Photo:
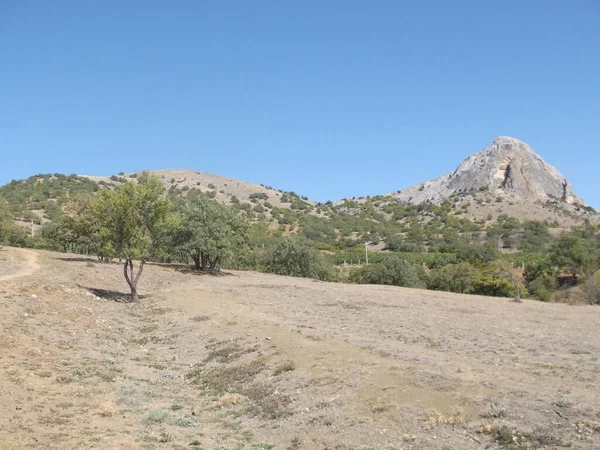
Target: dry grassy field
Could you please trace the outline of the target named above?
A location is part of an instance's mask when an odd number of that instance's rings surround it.
[[[141,303],[127,304],[121,266],[74,255],[12,249],[0,250],[0,449],[319,449],[462,449],[600,448],[600,308],[524,301],[520,304],[500,299],[388,287],[334,284],[248,272],[235,272],[218,276],[201,276],[167,267],[147,266],[140,283]]]

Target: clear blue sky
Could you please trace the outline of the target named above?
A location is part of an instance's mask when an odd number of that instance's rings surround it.
[[[594,0],[353,1],[276,1],[58,0],[54,1],[0,0],[0,184],[39,173],[57,172],[103,175],[147,169],[188,168],[293,190],[319,201],[395,191],[453,170],[466,156],[490,144],[497,135],[510,135],[524,140],[573,182],[575,192],[600,209],[600,2]]]

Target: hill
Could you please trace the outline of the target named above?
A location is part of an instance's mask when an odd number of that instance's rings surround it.
[[[208,193],[217,200],[224,203],[250,202],[255,199],[268,201],[271,205],[280,208],[289,208],[291,204],[290,197],[299,197],[294,192],[289,193],[264,185],[260,185],[208,173],[184,169],[166,169],[166,170],[149,171],[162,179],[167,189],[174,194],[184,194],[192,189]],[[135,178],[136,174],[126,174],[122,173],[118,175],[99,177],[80,175],[96,182],[119,183],[129,181]],[[314,206],[314,204],[305,197],[303,200]]]

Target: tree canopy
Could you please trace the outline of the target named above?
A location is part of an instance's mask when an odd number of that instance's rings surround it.
[[[111,256],[115,256],[124,260],[124,276],[130,288],[133,301],[138,301],[137,284],[142,273],[145,262],[152,257],[156,257],[166,246],[168,234],[175,220],[171,213],[171,204],[165,193],[164,187],[160,179],[147,173],[143,173],[137,177],[137,183],[129,182],[112,189],[105,189],[91,199],[85,210],[84,221],[87,225],[87,231],[92,239],[98,243],[101,252],[109,252]],[[134,259],[140,261],[136,274],[134,268]]]
[[[212,270],[217,270],[223,259],[231,255],[234,250],[239,250],[245,246],[247,241],[248,224],[245,219],[236,213],[232,208],[219,203],[202,195],[184,198],[178,206],[177,211],[181,217],[181,221],[174,234],[174,242],[176,249],[190,256],[194,262],[195,269]]]

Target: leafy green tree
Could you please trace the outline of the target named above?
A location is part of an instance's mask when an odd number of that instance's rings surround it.
[[[139,301],[137,285],[143,271],[144,265],[149,259],[158,255],[165,247],[167,243],[166,238],[174,220],[171,212],[172,206],[165,193],[164,186],[158,177],[143,172],[137,177],[137,182],[128,182],[118,186],[114,190],[104,189],[97,196],[92,198],[87,206],[85,221],[89,224],[88,231],[91,237],[105,250],[124,260],[124,277],[130,288],[132,301]],[[134,266],[134,259],[139,261],[136,273]]]
[[[410,241],[403,237],[398,235],[393,235],[386,237],[385,242],[386,246],[386,250],[390,250],[396,252],[423,252],[426,250],[424,245],[417,242]]]
[[[529,294],[521,279],[509,263],[502,261],[496,261],[486,265],[483,269],[479,270],[473,283],[472,294],[500,297],[509,297],[518,298]]]
[[[528,291],[535,296],[538,300],[543,301],[548,301],[553,293],[557,288],[557,282],[556,278],[546,273],[542,273],[527,284]]]
[[[547,222],[531,221],[525,223],[524,232],[521,244],[521,250],[528,252],[538,252],[546,250],[551,240],[551,236]]]
[[[421,280],[413,265],[406,261],[394,256],[394,257],[387,258],[380,263],[367,265],[351,273],[349,281],[360,284],[379,284],[418,288],[424,288],[425,284]]]
[[[281,275],[311,278],[322,280],[331,280],[333,268],[332,266],[317,249],[304,239],[299,237],[283,238],[271,251],[265,254],[263,262],[266,271]]]
[[[50,243],[50,248],[65,252],[74,251],[73,246],[77,243],[79,238],[76,231],[75,224],[76,218],[73,216],[64,216],[54,222],[48,222],[43,225],[41,229],[41,234],[43,238]]]
[[[476,276],[476,269],[470,264],[465,261],[460,263],[447,265],[430,272],[427,278],[427,287],[428,289],[462,293],[470,293]]]
[[[174,234],[175,247],[180,251],[190,256],[194,262],[195,268],[205,270],[218,270],[223,259],[246,247],[248,227],[246,220],[237,214],[235,210],[229,207],[203,196],[184,199],[177,209],[181,217],[181,222]]]
[[[10,234],[9,230],[11,226],[11,212],[7,201],[0,199],[0,249],[3,244],[8,243],[8,239]]]
[[[569,271],[575,279],[578,274],[583,274],[591,270],[592,272],[596,267],[597,261],[593,252],[594,249],[583,239],[577,236],[569,234],[564,236],[551,247],[550,252],[550,260],[556,265]]]
[[[600,305],[600,270],[587,278],[581,287],[583,294],[590,304],[595,304]]]

